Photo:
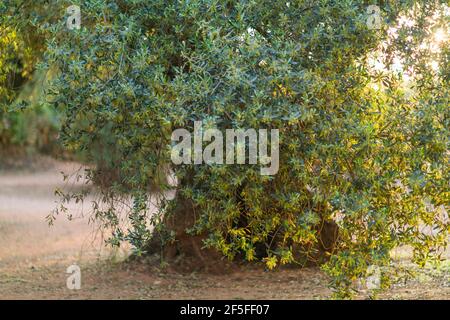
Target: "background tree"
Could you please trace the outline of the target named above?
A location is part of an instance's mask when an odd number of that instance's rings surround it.
[[[42,71],[36,73],[36,65],[42,56],[42,52],[45,47],[45,41],[36,24],[37,17],[44,12],[47,18],[51,16],[50,11],[45,11],[49,7],[43,2],[35,3],[27,1],[7,0],[0,3],[0,154],[3,162],[6,158],[10,158],[14,155],[21,156],[39,151],[50,153],[56,151],[56,138],[59,125],[59,116],[48,104],[41,102],[46,79],[46,73]],[[24,110],[26,105],[31,106]]]

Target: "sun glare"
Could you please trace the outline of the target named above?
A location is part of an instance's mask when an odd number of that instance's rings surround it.
[[[442,27],[435,32],[433,37],[433,41],[439,44],[443,43],[447,41],[449,37],[448,30],[444,30]]]

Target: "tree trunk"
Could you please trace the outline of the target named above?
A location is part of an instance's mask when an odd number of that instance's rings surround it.
[[[186,199],[177,193],[176,200],[177,206],[173,213],[164,220],[164,229],[175,232],[175,241],[164,243],[164,235],[155,232],[147,250],[151,254],[157,254],[161,255],[161,259],[172,267],[180,271],[190,272],[195,271],[204,271],[212,273],[221,273],[231,270],[235,265],[224,257],[214,249],[204,248],[203,240],[205,239],[206,234],[197,235],[189,234],[185,231],[194,225],[196,217],[194,208],[192,202]]]

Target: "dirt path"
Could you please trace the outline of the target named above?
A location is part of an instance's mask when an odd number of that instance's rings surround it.
[[[200,274],[180,274],[172,272],[163,272],[153,264],[119,262],[126,252],[112,252],[103,248],[101,241],[88,224],[87,215],[89,207],[73,206],[69,207],[70,212],[81,218],[70,221],[61,216],[57,219],[54,226],[49,227],[45,218],[56,206],[57,197],[53,194],[56,188],[64,186],[60,172],[70,173],[80,168],[79,164],[63,163],[56,163],[46,170],[0,172],[0,299],[197,299],[324,299],[330,295],[326,276],[316,268],[309,268],[301,270],[288,269],[276,271],[270,274],[257,267],[222,275]],[[446,263],[441,269],[422,272],[414,279],[402,285],[397,286],[383,296],[389,298],[450,299],[450,264]],[[66,268],[76,262],[82,269],[82,290],[69,290],[66,286]],[[71,187],[81,187],[81,182]]]
[[[0,171],[0,268],[6,268],[45,263],[75,257],[82,258],[83,254],[92,254],[97,243],[91,241],[93,237],[92,229],[87,222],[87,218],[78,218],[71,222],[60,216],[54,226],[49,227],[46,217],[56,208],[58,199],[54,194],[56,188],[69,187],[64,182],[61,172],[74,172],[80,168],[79,164],[63,163],[56,163],[55,167],[47,170],[30,172],[18,171],[7,173]],[[73,205],[68,208],[77,216],[83,215],[83,206]],[[83,181],[76,185],[70,184],[70,188],[83,186]]]

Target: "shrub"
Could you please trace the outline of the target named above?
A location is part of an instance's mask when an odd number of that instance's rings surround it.
[[[354,280],[364,276],[369,265],[389,265],[390,250],[400,245],[413,245],[415,262],[423,265],[432,257],[439,257],[439,249],[446,245],[449,225],[443,211],[448,207],[448,70],[434,71],[429,65],[427,50],[413,45],[421,43],[435,26],[445,26],[443,16],[430,20],[425,18],[444,8],[438,1],[410,1],[382,2],[383,22],[381,31],[367,28],[366,4],[349,1],[215,1],[211,0],[177,1],[87,1],[82,6],[82,29],[66,31],[64,19],[47,29],[51,34],[46,53],[46,63],[58,69],[58,75],[50,88],[55,108],[65,111],[66,118],[62,134],[65,143],[78,150],[89,149],[95,139],[107,127],[122,160],[112,163],[122,174],[105,192],[109,210],[97,209],[95,217],[114,230],[110,243],[130,241],[139,253],[145,252],[156,235],[148,225],[153,224],[159,238],[172,255],[197,252],[195,246],[212,248],[229,258],[264,261],[268,269],[281,265],[328,257],[322,268],[332,276],[332,285],[347,297]],[[258,165],[173,165],[170,160],[170,133],[177,128],[193,129],[193,121],[201,121],[207,126],[222,130],[234,128],[280,129],[280,169],[275,176],[260,176]],[[404,70],[413,70],[415,90],[405,88],[400,75],[389,72],[374,72],[370,67],[370,56],[379,49],[387,66],[392,65],[394,56],[404,58]],[[150,215],[148,189],[154,184],[168,190],[165,175],[172,171],[178,180],[176,197],[161,204],[159,215]],[[408,30],[407,25],[400,28],[398,37],[388,42],[387,30],[400,14],[414,14],[417,26]],[[134,200],[125,226],[120,225],[116,199],[125,193]],[[445,42],[440,53],[433,56],[444,66],[448,55]],[[74,124],[78,118],[87,121],[83,129]],[[202,243],[191,246],[199,238]],[[426,226],[434,232],[424,232]]]

